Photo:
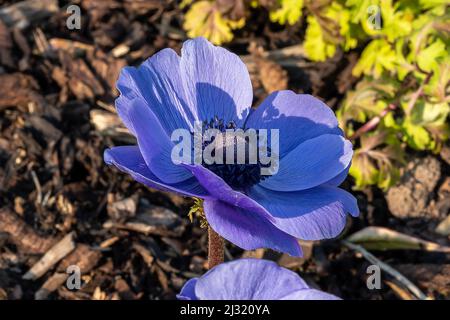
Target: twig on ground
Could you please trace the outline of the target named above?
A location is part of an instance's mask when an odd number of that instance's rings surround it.
[[[8,240],[25,252],[31,254],[43,254],[49,250],[56,241],[54,237],[49,237],[45,238],[37,234],[35,230],[28,225],[18,216],[8,208],[2,208],[0,211],[0,232],[8,233]]]
[[[85,274],[93,269],[97,264],[102,256],[101,252],[97,250],[92,250],[89,246],[82,244],[78,244],[75,250],[73,251],[60,262],[55,273],[47,279],[40,289],[35,294],[35,300],[41,300],[46,299],[53,292],[59,289],[64,283],[70,275],[66,271],[68,267],[74,265],[79,267],[81,274]]]
[[[71,252],[75,249],[75,243],[73,237],[73,233],[69,233],[61,240],[48,251],[46,253],[37,263],[33,265],[29,271],[22,277],[25,280],[35,280],[39,278],[43,275],[53,266]]]
[[[31,176],[36,189],[36,202],[37,204],[41,204],[42,202],[42,188],[38,178],[37,175],[34,170],[31,170]]]

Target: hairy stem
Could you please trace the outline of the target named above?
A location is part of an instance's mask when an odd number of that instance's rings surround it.
[[[208,229],[208,268],[210,269],[224,261],[224,242],[223,238],[219,235],[209,226]]]

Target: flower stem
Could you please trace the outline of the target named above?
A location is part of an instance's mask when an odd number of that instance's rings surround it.
[[[208,268],[210,269],[223,262],[224,260],[224,241],[222,237],[218,234],[209,226],[208,229]]]

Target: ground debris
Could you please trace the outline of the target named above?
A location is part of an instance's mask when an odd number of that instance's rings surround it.
[[[440,176],[440,164],[438,160],[431,156],[421,159],[416,159],[410,162],[407,166],[399,184],[390,188],[386,195],[386,199],[391,213],[398,218],[415,218],[420,217],[437,218],[432,210],[427,210],[429,202],[432,198],[432,194]]]
[[[44,256],[35,264],[31,268],[28,272],[24,274],[22,278],[25,280],[35,280],[39,278],[43,275],[54,265],[75,249],[75,243],[73,237],[73,233],[70,233],[62,239],[46,252]]]
[[[39,254],[43,254],[49,250],[51,246],[55,243],[55,239],[43,237],[39,235],[29,226],[10,210],[6,208],[0,209],[0,232],[8,233],[8,239],[26,253]]]

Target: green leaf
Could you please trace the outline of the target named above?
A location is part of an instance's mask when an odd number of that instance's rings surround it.
[[[352,164],[351,169],[350,167],[349,173],[355,180],[355,189],[359,190],[363,188],[368,185],[373,185],[377,183],[378,176],[379,172],[375,166],[374,162],[371,162],[369,157],[362,155],[356,150],[353,157]]]
[[[336,50],[336,46],[325,41],[323,31],[318,21],[314,16],[311,15],[307,17],[308,26],[306,30],[305,40],[304,45],[306,53],[309,58],[314,61],[324,61],[328,58],[333,56]]]
[[[436,40],[424,49],[420,51],[417,57],[417,63],[421,69],[427,72],[431,71],[440,65],[439,61],[448,55],[444,42],[440,39],[436,39]]]
[[[358,62],[353,69],[353,75],[358,76],[363,75],[361,74],[372,75],[375,79],[380,78],[384,70],[392,71],[396,65],[396,61],[397,57],[395,52],[392,47],[389,43],[382,39],[378,39],[371,42],[364,50]]]
[[[367,249],[372,250],[421,250],[435,252],[450,252],[450,247],[445,247],[433,242],[423,240],[419,238],[410,236],[387,228],[371,226],[373,227],[367,227],[351,235],[347,239],[347,241],[361,245]]]
[[[313,14],[307,17],[308,26],[305,38],[305,49],[308,56],[311,60],[318,61],[324,61],[325,59],[333,56],[336,50],[336,46],[338,45],[347,51],[356,47],[358,43],[357,37],[361,34],[361,28],[357,25],[351,22],[351,12],[342,4],[338,1],[334,1],[330,3],[322,3],[322,5],[317,4],[318,10],[313,10]]]
[[[404,162],[403,152],[397,138],[387,130],[379,131],[362,136],[360,140],[362,146],[355,150],[350,170],[350,174],[355,178],[355,188],[360,189],[368,185],[377,184],[380,188],[385,190],[395,183],[399,177],[398,165]]]
[[[208,223],[204,212],[203,201],[204,203],[203,199],[193,197],[194,203],[190,209],[188,213],[188,217],[189,217],[191,223],[193,223],[194,219],[195,216],[199,219],[201,228],[205,228],[208,227]]]
[[[270,12],[270,19],[272,22],[276,22],[283,25],[287,23],[290,25],[292,25],[299,21],[302,15],[303,4],[303,0],[279,0],[277,1],[279,8],[274,11]]]
[[[448,5],[448,0],[419,0],[420,5],[422,9],[432,9],[444,7]]]
[[[242,28],[245,24],[245,20],[241,19],[237,21],[226,19],[222,16],[215,3],[207,0],[202,0],[204,1],[195,2],[190,8],[186,14],[183,26],[189,37],[194,38],[199,36],[203,36],[216,45],[231,41],[233,37],[232,29]]]
[[[383,26],[381,29],[382,33],[386,36],[388,41],[391,42],[395,41],[399,38],[410,34],[412,30],[412,24],[414,20],[414,15],[412,10],[408,7],[401,8],[404,10],[397,10],[400,3],[393,4],[393,0],[381,0],[381,5],[380,3]]]
[[[428,150],[437,151],[442,143],[447,139],[449,134],[448,129],[447,119],[450,112],[450,107],[447,102],[435,104],[429,103],[422,100],[418,100],[412,110],[408,110],[409,106],[405,101],[402,106],[406,113],[405,118],[402,124],[402,129],[404,133],[404,139],[408,144],[411,147],[417,150]]]
[[[374,0],[348,0],[345,2],[345,6],[349,8],[351,11],[352,16],[351,21],[356,24],[362,21],[367,20],[368,16],[368,10],[369,6],[374,5],[378,5],[380,1]]]
[[[404,54],[405,49],[407,46],[405,42],[405,39],[401,38],[395,43],[396,61],[396,68],[397,76],[398,80],[403,81],[409,73],[410,73],[416,70],[416,68],[413,63],[410,63]]]
[[[352,120],[359,122],[365,122],[369,116],[370,117],[379,115],[388,105],[390,101],[392,101],[399,86],[397,82],[388,78],[375,79],[368,77],[362,80],[357,84],[355,89],[347,93],[346,97],[337,113],[342,125],[345,127],[345,121]]]
[[[411,148],[418,150],[425,150],[434,148],[433,142],[430,135],[426,129],[422,126],[416,125],[412,123],[408,119],[403,122],[402,128],[404,132],[404,141],[406,141]]]
[[[449,101],[449,95],[448,90],[449,92],[450,74],[450,57],[447,57],[445,61],[437,68],[433,72],[433,74],[428,84],[426,84],[424,88],[424,92],[429,98],[431,102],[436,103],[441,103]]]

